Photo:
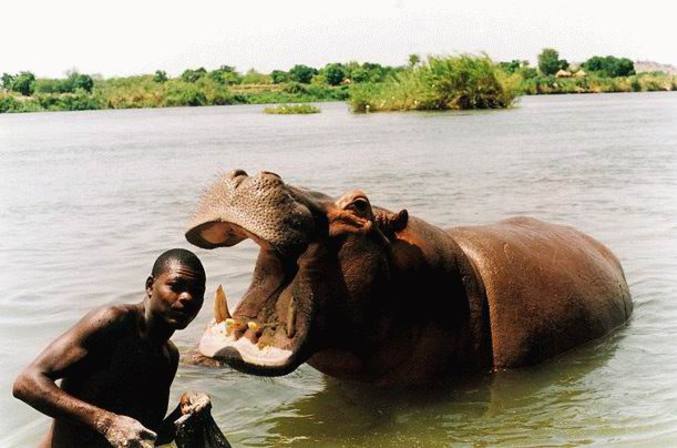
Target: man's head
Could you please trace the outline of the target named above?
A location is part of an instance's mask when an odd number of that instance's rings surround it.
[[[205,285],[205,271],[198,257],[188,250],[178,248],[169,250],[160,255],[153,265],[151,274],[146,281],[146,288],[148,303],[148,309],[155,318],[161,319],[173,329],[183,329],[194,319],[201,307],[204,299]]]

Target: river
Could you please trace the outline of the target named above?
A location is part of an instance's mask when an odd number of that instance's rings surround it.
[[[574,225],[607,244],[621,258],[636,306],[630,322],[604,340],[596,341],[536,367],[505,372],[424,390],[376,390],[331,380],[306,365],[284,378],[254,378],[229,369],[211,370],[181,364],[173,386],[171,406],[183,390],[203,390],[212,394],[215,418],[235,447],[345,447],[548,446],[673,446],[677,444],[677,94],[651,93],[526,97],[511,110],[470,112],[351,114],[343,103],[320,104],[323,113],[305,116],[271,116],[262,113],[262,106],[245,106],[0,115],[0,369],[0,447],[33,446],[48,427],[48,419],[10,396],[12,380],[39,351],[95,305],[139,301],[154,258],[169,247],[189,247],[203,259],[208,275],[206,306],[193,324],[172,338],[183,353],[194,346],[211,315],[211,298],[217,285],[223,283],[232,306],[248,286],[258,248],[248,241],[233,248],[208,251],[190,247],[182,236],[202,189],[224,171],[240,167],[252,174],[264,169],[278,173],[287,182],[335,195],[357,188],[364,190],[374,204],[394,209],[407,208],[411,214],[441,226],[486,223],[518,214]]]

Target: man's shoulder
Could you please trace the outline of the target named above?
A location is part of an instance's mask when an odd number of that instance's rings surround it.
[[[91,332],[109,332],[118,329],[124,329],[135,325],[138,320],[140,313],[138,306],[127,304],[121,304],[119,305],[109,305],[96,308],[92,310],[83,317],[79,324],[88,327]]]
[[[120,323],[132,319],[136,319],[139,315],[140,311],[136,305],[128,304],[117,304],[113,305],[108,305],[99,307],[94,309],[87,314],[90,320],[95,320],[100,321],[103,323]]]

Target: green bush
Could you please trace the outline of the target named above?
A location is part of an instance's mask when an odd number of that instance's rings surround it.
[[[284,87],[283,91],[287,93],[296,94],[303,94],[307,93],[308,89],[306,86],[298,82],[290,82]]]
[[[36,99],[44,110],[56,111],[98,110],[102,108],[101,100],[97,97],[88,93],[84,89],[79,89],[72,93],[50,94],[37,94]]]
[[[517,73],[521,68],[522,66],[522,62],[518,60],[513,60],[509,62],[501,62],[498,64],[500,68],[506,72],[506,73],[511,74]]]
[[[308,84],[311,82],[313,76],[318,75],[318,70],[314,68],[303,65],[296,65],[289,70],[289,76],[291,80],[299,83]]]
[[[15,99],[12,95],[0,93],[0,113],[21,112],[22,110],[21,103]]]
[[[23,96],[16,96],[12,94],[0,93],[0,113],[30,112],[36,112],[44,110],[34,98]]]
[[[253,69],[251,69],[242,76],[241,80],[241,84],[272,84],[273,82],[271,75],[260,73]]]
[[[286,82],[288,82],[290,78],[288,73],[284,71],[278,70],[273,70],[270,75],[274,84],[278,84]]]
[[[334,86],[339,85],[346,77],[347,72],[343,64],[337,63],[332,63],[326,65],[322,70],[326,80],[327,84]]]
[[[91,93],[94,87],[94,83],[93,78],[89,75],[71,72],[66,79],[39,79],[35,81],[35,93],[74,93],[79,89]]]
[[[154,73],[153,81],[159,83],[163,83],[169,80],[166,72],[162,70],[156,70],[155,75]]]
[[[209,72],[209,78],[218,83],[226,85],[238,84],[242,82],[242,77],[236,72],[234,67],[226,65],[222,65],[220,68]]]
[[[487,56],[479,56],[462,55],[453,57],[430,57],[426,64],[403,71],[384,83],[370,83],[353,85],[350,92],[350,99],[352,110],[357,112],[399,110],[445,110],[503,108],[510,106],[517,95],[517,90]]]
[[[0,77],[2,88],[10,92],[14,78],[11,74],[7,73],[3,73],[1,79]]]
[[[207,104],[207,98],[204,92],[192,82],[184,82],[179,81],[169,84],[163,102],[163,106],[173,107],[180,106],[202,106]]]
[[[629,58],[617,58],[613,56],[607,56],[605,57],[597,56],[592,57],[582,64],[582,67],[589,72],[597,72],[602,77],[621,77],[630,76],[635,74],[634,64]]]
[[[30,96],[34,92],[36,79],[33,73],[27,71],[23,71],[13,77],[11,81],[11,90],[19,93],[24,96]]]
[[[273,107],[268,107],[263,110],[264,113],[271,114],[310,114],[319,113],[320,109],[314,105],[308,104],[283,104]]]
[[[185,82],[192,83],[196,82],[207,74],[206,68],[201,67],[195,70],[191,69],[186,69],[181,75],[181,80]]]

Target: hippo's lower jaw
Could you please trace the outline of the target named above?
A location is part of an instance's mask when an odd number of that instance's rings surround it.
[[[233,334],[229,334],[226,323],[212,320],[201,338],[198,349],[201,354],[211,358],[224,361],[231,366],[245,372],[269,376],[274,375],[284,375],[295,369],[301,362],[294,362],[296,357],[292,350],[283,349],[270,345],[262,346],[254,343],[246,337],[236,338]]]

